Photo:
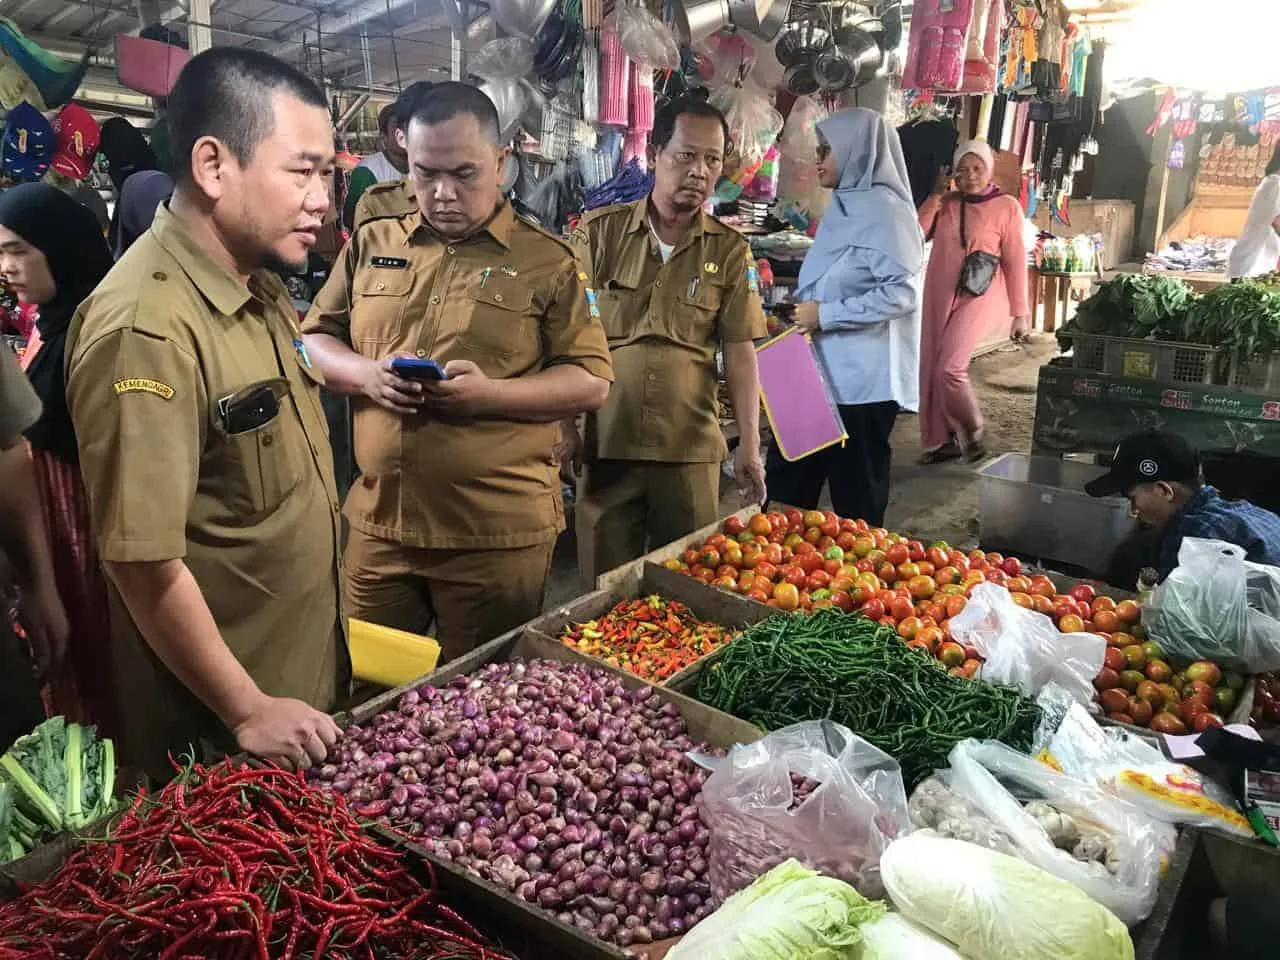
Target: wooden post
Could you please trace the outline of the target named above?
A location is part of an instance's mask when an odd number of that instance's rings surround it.
[[[1170,176],[1169,160],[1171,156],[1174,138],[1170,135],[1164,161],[1155,227],[1155,237],[1153,245],[1153,252],[1158,252],[1161,245],[1161,240],[1164,230],[1164,226],[1168,188]]]

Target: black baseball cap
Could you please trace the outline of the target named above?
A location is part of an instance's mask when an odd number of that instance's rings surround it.
[[[1200,459],[1197,451],[1178,435],[1159,431],[1144,431],[1122,439],[1115,449],[1109,471],[1085,485],[1086,492],[1095,497],[1126,495],[1130,489],[1139,484],[1159,481],[1193,483],[1200,477]]]

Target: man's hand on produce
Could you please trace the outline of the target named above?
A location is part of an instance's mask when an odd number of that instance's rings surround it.
[[[804,301],[796,304],[793,313],[793,322],[807,332],[816,332],[819,328],[819,306],[816,302]]]
[[[20,619],[26,635],[37,676],[44,677],[50,667],[58,663],[63,657],[69,633],[69,623],[62,603],[55,589],[50,585],[42,585],[31,588],[23,597]]]
[[[391,363],[397,357],[414,357],[412,353],[402,351],[379,361],[369,361],[362,392],[366,397],[385,409],[395,413],[412,415],[419,412],[423,403],[423,388],[420,383],[402,378],[392,372]]]
[[[740,494],[745,502],[753,504],[763,504],[767,497],[764,468],[758,445],[740,442],[735,452],[735,476]]]
[[[464,360],[451,360],[443,368],[448,379],[437,382],[425,382],[423,401],[425,410],[445,417],[470,418],[486,415],[492,411],[495,399],[497,381],[489,378],[475,362]]]
[[[575,425],[572,429],[563,423],[560,429],[560,441],[554,446],[554,451],[560,466],[560,477],[563,482],[570,485],[574,484],[581,471],[584,442],[580,432]]]
[[[275,762],[285,767],[303,768],[323,762],[340,735],[340,730],[332,718],[299,700],[264,696],[261,703],[241,722],[231,729],[242,750]]]

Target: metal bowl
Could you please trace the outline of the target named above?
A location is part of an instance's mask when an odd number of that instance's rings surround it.
[[[685,43],[692,45],[724,28],[730,24],[730,13],[728,0],[677,0],[675,7],[675,19],[677,28],[681,38]]]
[[[763,3],[737,2],[730,0],[730,11],[732,23],[747,34],[767,42],[773,42],[778,36],[786,22],[791,8],[791,0],[767,0]]]
[[[779,34],[775,49],[775,55],[782,66],[789,68],[808,60],[830,44],[831,38],[827,30],[810,21],[800,21],[786,24]]]
[[[789,92],[796,96],[808,96],[819,91],[819,83],[814,74],[813,63],[809,60],[805,60],[788,68],[783,80],[784,86]]]

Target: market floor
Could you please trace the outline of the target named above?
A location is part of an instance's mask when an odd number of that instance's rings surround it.
[[[917,416],[905,413],[899,417],[893,436],[894,458],[887,526],[925,540],[944,539],[959,545],[977,545],[978,465],[948,464],[921,466],[915,463],[921,451]],[[986,418],[986,442],[990,456],[1030,450],[1035,403],[1035,392],[1039,368],[1058,352],[1054,337],[1041,333],[1029,346],[1008,345],[974,360],[970,372]],[[572,522],[558,543],[546,597],[548,607],[581,595],[583,587],[578,576]],[[731,481],[724,482],[721,492],[722,514],[737,508],[738,498]]]

